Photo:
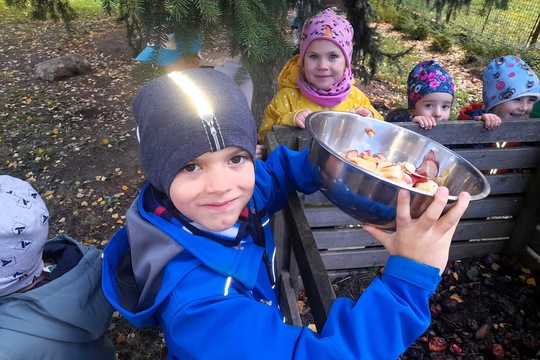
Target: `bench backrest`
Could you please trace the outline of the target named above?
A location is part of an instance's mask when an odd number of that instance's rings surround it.
[[[395,123],[430,138],[444,145],[468,145],[482,143],[520,142],[521,146],[516,147],[468,148],[453,150],[481,170],[506,169],[511,171],[485,175],[491,186],[491,193],[487,198],[472,202],[459,224],[452,242],[450,259],[484,255],[491,252],[519,255],[526,251],[528,246],[540,246],[532,243],[540,217],[540,171],[535,171],[540,165],[540,119],[506,122],[492,131],[485,130],[482,122],[470,121],[451,121],[439,124],[431,130],[423,130],[415,123]],[[332,205],[320,192],[307,196],[294,194],[290,198],[288,206],[284,209],[283,221],[287,239],[284,243],[283,256],[288,256],[287,247],[291,246],[296,258],[283,260],[284,268],[294,277],[291,264],[298,263],[304,287],[316,286],[323,303],[322,310],[330,306],[324,297],[333,295],[326,284],[322,290],[318,282],[327,282],[359,268],[383,265],[389,256],[386,250],[368,234],[362,230],[361,224]],[[279,143],[295,149],[302,149],[311,142],[308,132],[297,128],[276,125],[268,139],[274,146]],[[317,251],[319,259],[312,255]]]

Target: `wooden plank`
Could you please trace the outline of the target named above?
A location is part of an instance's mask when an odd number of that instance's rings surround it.
[[[494,143],[498,141],[523,142],[535,142],[540,140],[538,132],[538,119],[527,119],[504,122],[497,128],[489,131],[484,129],[484,122],[472,121],[453,121],[441,122],[435,127],[429,130],[421,129],[417,123],[394,123],[395,125],[400,126],[428,137],[442,144],[449,145],[487,143]],[[308,144],[311,139],[307,130],[293,127],[283,126],[273,126],[273,130],[279,142],[290,146],[294,145],[298,137],[302,139],[302,144]]]
[[[486,177],[491,187],[490,196],[495,195],[505,194],[520,193],[526,193],[530,186],[533,176],[533,172],[514,172],[510,173],[493,175],[487,175]]]
[[[511,236],[511,240],[509,243],[508,253],[514,256],[518,256],[526,250],[529,243],[534,236],[537,226],[540,222],[540,166],[535,174],[529,190],[527,194],[525,202],[521,209]]]
[[[534,173],[532,172],[510,172],[508,173],[485,176],[490,184],[491,188],[490,196],[495,195],[522,193],[526,193],[529,189]],[[305,195],[304,199],[304,204],[308,205],[313,204],[322,204],[326,203],[328,204],[331,202],[319,191],[309,195]]]
[[[496,149],[497,148],[471,149],[467,149],[453,150],[480,170],[488,170],[493,168],[502,169],[535,169],[540,161],[540,147],[536,146],[522,146],[520,147],[512,147]]]
[[[285,317],[285,322],[292,325],[301,326],[303,325],[298,309],[297,300],[297,294],[292,285],[291,279],[290,275],[288,271],[282,270],[280,280],[280,307]]]
[[[417,123],[396,123],[398,125],[428,137],[442,144],[448,145],[453,144],[464,144],[493,143],[498,141],[521,142],[533,142],[538,141],[540,137],[538,133],[538,120],[534,119],[525,119],[527,120],[505,121],[500,126],[492,130],[485,130],[483,122],[476,121],[455,121],[439,122],[436,127],[429,130],[421,129]]]
[[[490,197],[484,199],[475,201],[470,204],[462,219],[469,219],[484,218],[496,216],[517,216],[525,198],[522,196],[504,195],[506,196]],[[346,214],[334,206],[305,206],[304,211],[310,227],[315,228],[352,225],[358,225],[362,223]]]
[[[382,247],[376,247],[359,249],[332,251],[321,251],[320,255],[326,268],[328,271],[343,270],[352,271],[356,269],[374,266],[381,266],[385,264],[389,256],[386,250]],[[503,240],[490,240],[492,241],[462,242],[452,243],[450,251],[450,259],[452,260],[475,256],[482,256],[489,253],[502,253],[507,245],[507,241]]]
[[[313,235],[319,249],[328,249],[362,247],[379,245],[379,242],[373,238],[359,226],[355,227],[325,228],[312,229]],[[463,220],[459,223],[453,238],[455,240],[460,240],[481,239],[503,237],[510,237],[515,221],[514,219],[494,219],[492,220]]]
[[[322,329],[335,296],[325,268],[315,241],[302,209],[300,201],[296,193],[289,194],[289,200],[283,211],[284,216],[287,221],[287,233],[296,258],[306,293],[310,301],[312,308],[312,312],[317,329]]]

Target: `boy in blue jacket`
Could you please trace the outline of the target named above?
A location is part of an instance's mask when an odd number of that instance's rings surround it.
[[[311,193],[319,188],[312,174],[307,151],[296,152],[280,146],[265,161],[255,160],[256,126],[242,91],[229,77],[211,69],[191,69],[152,80],[141,89],[134,99],[132,109],[140,137],[140,159],[149,180],[127,213],[127,224],[111,239],[104,252],[103,289],[111,304],[135,326],[159,326],[163,329],[169,359],[396,359],[428,327],[430,320],[428,301],[440,280],[440,275],[447,262],[450,241],[458,221],[468,205],[469,194],[463,193],[454,207],[439,219],[448,197],[448,190],[440,187],[432,204],[419,219],[412,220],[409,211],[409,193],[405,190],[400,195],[397,210],[397,231],[391,234],[366,225],[365,229],[383,243],[391,255],[383,275],[375,280],[357,302],[346,298],[336,299],[324,328],[317,334],[308,328],[285,324],[278,303],[274,244],[267,216],[282,209],[291,191]]]

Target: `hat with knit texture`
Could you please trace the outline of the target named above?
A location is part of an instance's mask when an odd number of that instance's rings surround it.
[[[195,68],[179,72],[174,72],[151,81],[141,88],[132,102],[132,112],[137,124],[140,141],[140,156],[142,165],[152,185],[161,191],[169,194],[170,185],[178,172],[187,164],[204,153],[218,151],[230,146],[235,146],[247,151],[254,160],[257,139],[256,132],[256,125],[245,96],[240,87],[227,75],[217,70],[206,68]],[[196,104],[201,104],[200,98],[205,98],[208,105],[206,111],[198,111]]]
[[[483,102],[486,110],[488,111],[498,104],[514,99],[525,96],[533,96],[540,100],[540,82],[538,77],[523,60],[512,54],[492,60],[486,67],[483,74]]]
[[[408,108],[412,109],[417,102],[426,95],[439,92],[454,95],[454,85],[451,77],[435,60],[427,60],[417,64],[409,74],[407,82]]]
[[[48,236],[48,225],[49,213],[43,200],[30,184],[25,181],[6,175],[0,175],[0,296],[7,295],[18,291],[33,283],[41,274],[43,269],[42,251]]]
[[[313,41],[319,39],[329,40],[335,44],[342,50],[347,62],[347,67],[350,67],[353,49],[353,43],[352,43],[354,31],[350,23],[343,17],[337,14],[331,9],[327,9],[306,20],[302,30],[299,47],[300,51],[300,57],[303,61],[306,50]]]

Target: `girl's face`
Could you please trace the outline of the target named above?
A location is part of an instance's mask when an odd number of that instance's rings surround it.
[[[207,152],[189,163],[176,175],[171,184],[169,194],[171,200],[178,211],[211,231],[222,231],[228,229],[236,223],[241,212],[244,208],[252,195],[255,183],[254,164],[248,152],[236,147],[229,147],[215,152]]]
[[[415,104],[412,115],[417,116],[423,116],[432,117],[438,121],[442,121],[449,120],[450,116],[453,99],[452,95],[448,93],[436,92],[425,95]]]
[[[512,99],[497,105],[489,111],[499,116],[503,120],[510,120],[527,119],[532,110],[537,98],[533,96],[523,96],[518,98]]]
[[[327,89],[341,80],[346,69],[346,59],[339,46],[328,40],[322,39],[312,41],[306,50],[303,61],[303,68],[305,77],[308,82],[317,88],[322,89]]]

